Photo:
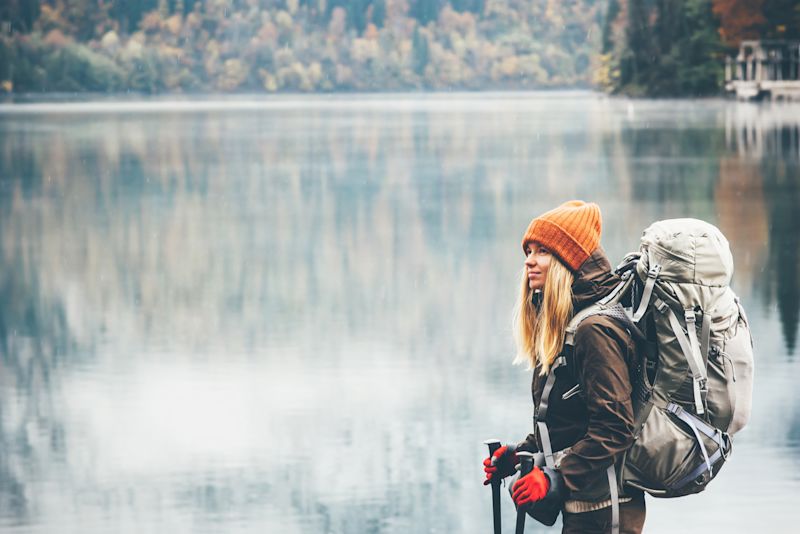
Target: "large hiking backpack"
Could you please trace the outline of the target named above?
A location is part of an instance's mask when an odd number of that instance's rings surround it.
[[[576,315],[568,325],[566,344],[571,345],[580,322],[594,314],[606,314],[625,322],[640,340],[640,349],[631,371],[634,413],[636,420],[635,441],[623,460],[619,486],[627,485],[644,490],[656,497],[677,497],[702,491],[717,474],[731,452],[731,436],[744,427],[750,417],[753,373],[753,351],[751,334],[745,313],[729,284],[733,273],[733,261],[728,242],[715,226],[694,218],[657,221],[643,232],[639,253],[628,254],[617,269],[623,280],[607,297]]]

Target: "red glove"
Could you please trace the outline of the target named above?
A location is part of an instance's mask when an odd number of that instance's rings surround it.
[[[498,477],[503,478],[512,474],[515,472],[515,466],[518,460],[515,450],[515,446],[504,445],[497,449],[494,453],[491,458],[487,457],[484,461],[484,470],[486,474],[486,478],[484,485],[490,484],[494,477]]]
[[[534,467],[531,472],[518,480],[512,487],[512,499],[518,507],[523,505],[541,500],[547,495],[550,487],[550,482],[547,476],[538,467]]]

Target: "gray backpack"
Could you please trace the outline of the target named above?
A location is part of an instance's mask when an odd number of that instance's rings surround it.
[[[639,252],[627,255],[617,270],[623,280],[607,297],[577,314],[567,328],[566,344],[571,345],[580,323],[592,314],[606,314],[625,322],[640,342],[641,349],[631,369],[634,414],[636,419],[635,441],[624,457],[619,479],[609,470],[613,502],[620,487],[626,485],[644,490],[656,497],[676,497],[701,492],[717,474],[731,452],[733,435],[745,426],[751,413],[753,369],[753,348],[750,330],[744,310],[729,285],[733,272],[733,261],[728,242],[715,226],[694,218],[657,221],[643,232]],[[613,512],[614,523],[618,525],[618,508],[616,501]]]

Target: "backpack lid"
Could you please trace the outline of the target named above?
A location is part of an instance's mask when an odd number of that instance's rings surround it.
[[[685,218],[656,221],[643,232],[641,240],[641,257],[636,267],[638,275],[645,280],[648,272],[653,265],[660,265],[659,278],[666,281],[713,287],[725,287],[729,285],[733,274],[733,259],[727,239],[715,226],[697,219]]]

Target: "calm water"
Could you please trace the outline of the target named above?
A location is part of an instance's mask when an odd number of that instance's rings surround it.
[[[797,345],[800,313],[800,106],[706,101],[623,101],[582,94],[509,94],[424,97],[296,97],[256,101],[0,106],[0,529],[12,533],[73,532],[490,533],[491,492],[482,485],[483,439],[520,440],[530,429],[529,373],[512,365],[510,317],[522,261],[520,237],[532,216],[569,198],[593,199],[604,209],[604,246],[613,260],[635,248],[643,228],[658,218],[693,216],[715,223],[728,235],[736,262],[735,287],[749,312],[756,342],[757,364],[753,420],[735,440],[734,456],[706,493],[678,500],[648,500],[647,532],[793,532],[800,485],[800,362]],[[504,528],[513,530],[512,502],[504,494]],[[548,532],[529,521],[528,531]]]

